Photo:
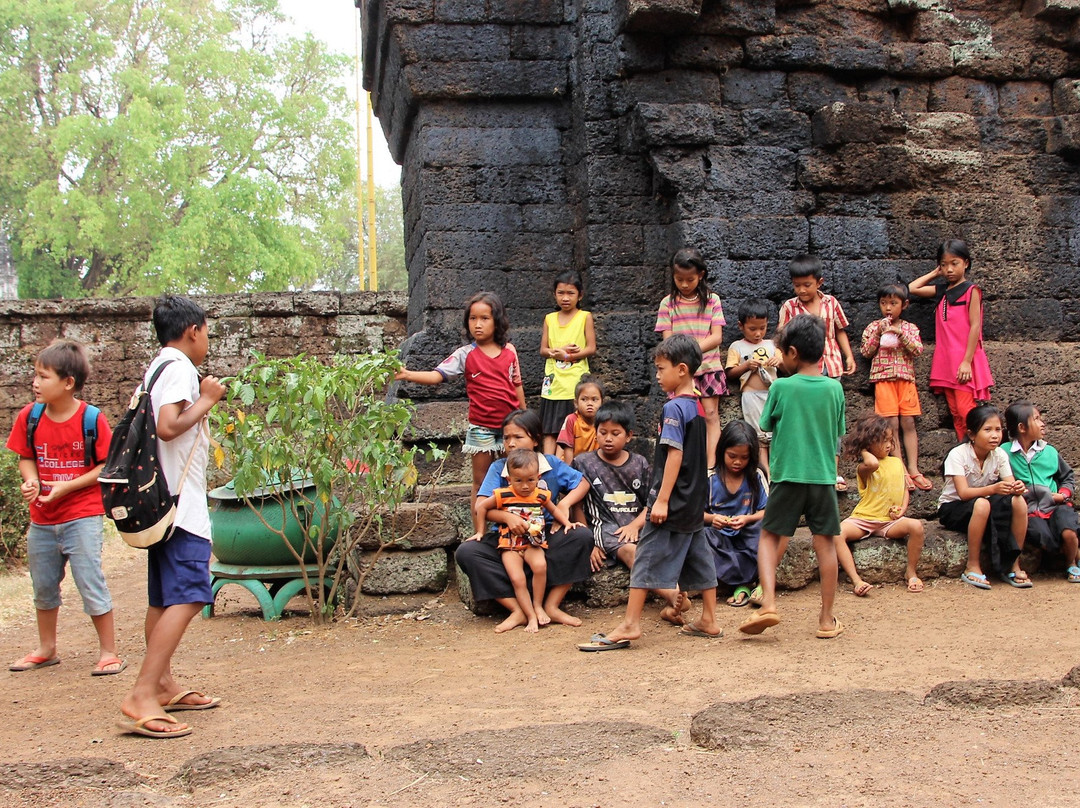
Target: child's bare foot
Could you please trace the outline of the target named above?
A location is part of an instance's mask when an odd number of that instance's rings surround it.
[[[682,611],[676,607],[671,605],[666,605],[660,612],[660,618],[674,625],[679,626],[685,625],[685,620],[682,616]]]
[[[537,633],[539,628],[538,622],[535,616],[529,619],[524,629],[526,633]]]
[[[582,621],[578,618],[565,612],[560,608],[556,607],[547,607],[546,613],[550,619],[550,622],[575,627],[581,626]]]
[[[856,596],[861,597],[866,597],[873,588],[871,584],[861,580],[855,584],[853,591]]]
[[[677,596],[676,605],[680,613],[684,613],[690,610],[691,606],[691,600],[687,593],[680,591]]]
[[[618,625],[615,629],[606,635],[610,641],[617,642],[624,640],[633,640],[640,639],[642,632],[640,627],[640,623],[628,623],[624,621]]]
[[[534,604],[534,609],[536,614],[537,622],[540,627],[546,626],[551,623],[551,619],[540,604]]]
[[[495,633],[503,633],[520,626],[526,625],[528,621],[523,611],[519,609],[515,609],[507,618],[496,626]]]

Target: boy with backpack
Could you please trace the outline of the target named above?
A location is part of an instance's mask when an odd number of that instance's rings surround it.
[[[27,557],[33,586],[39,641],[36,649],[8,667],[10,671],[21,672],[60,664],[57,648],[57,619],[61,601],[60,584],[68,564],[87,613],[92,619],[99,641],[99,657],[92,676],[119,674],[128,664],[116,655],[113,606],[101,565],[103,504],[97,482],[112,433],[102,412],[74,396],[81,391],[91,369],[83,345],[71,340],[57,339],[38,355],[32,385],[35,401],[19,411],[6,445],[18,454],[22,496],[29,506],[31,524],[27,534]]]
[[[121,709],[131,720],[117,724],[127,732],[155,738],[173,738],[190,734],[191,728],[167,714],[174,711],[216,708],[221,699],[209,698],[199,691],[182,689],[173,678],[170,661],[189,623],[206,603],[213,602],[209,569],[211,547],[205,476],[210,438],[203,419],[223,396],[226,388],[213,375],[200,379],[196,369],[208,354],[207,316],[202,308],[186,297],[165,295],[156,304],[152,320],[162,349],[146,370],[143,386],[148,386],[160,367],[165,365],[149,393],[155,415],[159,457],[172,494],[178,496],[172,532],[166,539],[148,547],[148,607],[145,625],[147,645],[146,654],[134,686],[121,703]]]

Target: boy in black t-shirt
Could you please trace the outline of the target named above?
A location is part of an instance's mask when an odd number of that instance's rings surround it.
[[[661,388],[673,396],[664,405],[648,500],[648,523],[640,538],[631,575],[630,593],[624,620],[610,635],[595,634],[590,642],[577,645],[581,651],[605,651],[629,647],[630,641],[641,637],[640,620],[648,590],[701,590],[704,610],[699,620],[682,627],[681,634],[717,638],[723,635],[716,618],[716,575],[711,552],[703,531],[703,517],[708,498],[706,447],[706,429],[703,410],[694,392],[693,375],[701,363],[701,352],[696,340],[677,334],[664,340],[655,350],[654,359],[657,380]]]
[[[594,533],[594,545],[590,560],[593,573],[620,561],[629,569],[633,569],[639,535],[646,522],[646,509],[649,486],[649,463],[643,456],[626,451],[625,446],[633,438],[634,416],[630,407],[620,402],[608,402],[601,406],[595,416],[598,450],[575,456],[571,465],[581,472],[588,487],[585,498],[575,509],[575,520],[587,523]],[[662,618],[676,625],[685,624],[680,612],[689,609],[689,601],[676,590],[658,590],[657,594],[669,603],[661,612]]]

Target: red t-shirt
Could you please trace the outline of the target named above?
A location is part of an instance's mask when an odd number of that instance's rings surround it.
[[[55,422],[44,411],[34,433],[38,475],[41,485],[41,495],[48,494],[55,482],[75,479],[90,470],[85,461],[83,422],[86,403],[81,401],[77,411],[64,422]],[[44,503],[39,499],[30,504],[30,516],[33,523],[41,525],[54,525],[104,513],[100,489],[96,484],[81,489],[54,502]],[[27,420],[33,404],[23,408],[17,416],[6,445],[23,459],[35,459],[35,453],[27,444]],[[112,432],[103,413],[98,416],[95,454],[100,463],[106,459]]]

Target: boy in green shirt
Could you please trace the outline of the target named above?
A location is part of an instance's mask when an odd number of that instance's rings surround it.
[[[763,593],[760,610],[739,627],[744,634],[758,634],[780,622],[775,599],[776,568],[802,515],[813,532],[813,546],[818,559],[822,600],[817,638],[836,638],[845,628],[832,612],[837,584],[838,566],[833,537],[841,531],[835,491],[835,459],[839,440],[846,430],[844,393],[840,382],[821,374],[820,362],[825,342],[825,326],[819,317],[803,313],[790,320],[780,332],[778,342],[784,369],[791,375],[773,382],[761,419],[761,429],[774,432],[770,457],[771,487],[762,527],[758,553],[759,577]]]

